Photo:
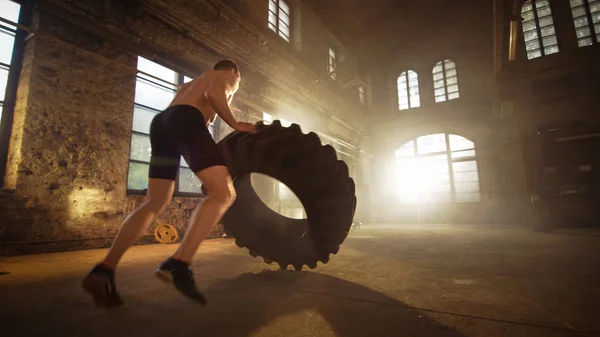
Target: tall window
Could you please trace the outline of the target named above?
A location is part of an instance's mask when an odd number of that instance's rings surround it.
[[[328,72],[330,76],[332,79],[336,79],[336,55],[334,51],[330,47],[329,51],[328,62]]]
[[[399,201],[403,203],[442,203],[446,202],[465,203],[474,203],[480,201],[479,177],[477,168],[475,146],[473,142],[461,136],[441,133],[422,136],[408,142],[396,150],[396,188]]]
[[[551,8],[548,0],[529,0],[522,6],[521,15],[523,20],[522,25],[527,55],[528,59],[532,59],[547,55],[553,54],[559,52],[555,29],[553,21]]]
[[[397,81],[397,85],[399,105],[399,109],[402,110],[418,107],[420,106],[420,100],[419,89],[418,76],[416,72],[410,70],[404,72],[398,77]]]
[[[600,0],[570,0],[570,3],[579,47],[588,46],[600,42]]]
[[[13,51],[15,41],[16,27],[10,25],[0,21],[0,124],[2,120],[2,114],[5,98],[9,72]],[[16,2],[5,0],[0,1],[0,17],[13,22],[18,22],[21,6]]]
[[[366,100],[365,99],[365,90],[364,86],[360,86],[358,87],[359,101],[364,104]]]
[[[455,63],[450,60],[445,60],[437,63],[433,69],[434,91],[435,101],[436,103],[459,98],[459,93],[457,71]]]
[[[190,78],[149,60],[139,56],[137,67],[138,71],[135,92],[131,146],[128,179],[128,189],[134,191],[140,191],[147,188],[148,180],[148,173],[151,150],[149,135],[150,125],[153,117],[168,106],[174,97],[179,85],[192,80]],[[176,192],[185,193],[201,193],[201,184],[184,159],[181,157],[179,173],[176,183]],[[208,130],[213,134],[213,126],[211,125]]]
[[[290,9],[288,5],[285,1],[281,0],[269,0],[268,19],[268,27],[288,42],[290,41]]]

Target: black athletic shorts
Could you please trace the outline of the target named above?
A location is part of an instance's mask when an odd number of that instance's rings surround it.
[[[202,113],[194,107],[187,105],[175,105],[168,108],[156,115],[151,122],[150,131],[151,155],[149,173],[149,178],[176,180],[180,165],[180,155],[184,158],[192,171],[197,172],[212,166],[225,165],[225,161],[220,152],[205,123]]]

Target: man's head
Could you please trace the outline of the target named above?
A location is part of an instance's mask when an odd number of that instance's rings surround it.
[[[214,70],[222,70],[230,72],[234,75],[237,76],[239,75],[239,70],[235,62],[231,60],[226,59],[218,62],[214,65]]]

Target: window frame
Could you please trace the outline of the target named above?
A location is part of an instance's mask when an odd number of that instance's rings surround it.
[[[0,129],[0,189],[5,187],[5,178],[8,161],[9,144],[13,125],[18,87],[25,51],[25,42],[29,32],[2,21],[0,25],[2,29],[14,32],[14,41],[13,43],[10,64],[2,64],[8,68],[6,87],[4,94],[4,99],[2,102]],[[33,15],[33,8],[19,1],[11,1],[20,6],[19,15],[15,23],[28,27],[30,26]]]
[[[571,0],[569,2],[571,10],[572,21],[574,26],[575,34],[576,40],[577,38],[578,47],[585,47],[593,45],[599,43],[600,37],[600,31],[596,32],[595,27],[596,25],[600,25],[600,20],[598,23],[594,23],[594,20],[591,11],[590,4],[590,0],[580,0],[584,3],[574,8]],[[588,29],[591,34],[586,37],[581,38],[577,36],[577,31],[584,27]],[[578,19],[584,17],[588,20],[586,25],[581,27],[576,27],[574,22]],[[574,15],[574,11],[582,7],[586,15],[575,17]],[[581,40],[587,39],[587,38],[591,39],[591,44],[583,45],[579,44]],[[600,1],[596,0],[591,1],[595,4],[600,5]]]
[[[164,67],[174,72],[176,79],[175,84],[166,80],[145,72],[137,68],[135,86],[140,79],[168,90],[173,90],[174,96],[175,97],[179,88],[185,83],[186,77],[193,81],[193,76],[188,76],[182,72],[170,68],[154,60],[147,59],[147,60]],[[147,188],[140,190],[129,188],[129,176],[131,164],[133,163],[149,165],[149,162],[139,160],[131,158],[131,152],[133,143],[132,139],[134,134],[146,137],[149,137],[149,129],[147,133],[133,130],[133,122],[132,120],[130,142],[126,186],[126,194],[134,196],[139,195],[146,195]],[[182,168],[187,169],[190,168],[181,164],[186,161],[181,155],[177,174],[173,196],[176,197],[187,197],[196,198],[205,196],[203,192],[185,192],[180,190],[180,172]],[[135,102],[135,95],[132,114],[136,107],[153,112],[156,114],[160,113],[162,110]],[[216,139],[214,123],[209,126],[209,131],[214,139]],[[138,56],[138,63],[140,58],[144,56]],[[140,74],[145,76],[141,78]],[[174,89],[168,86],[176,87]],[[202,181],[199,185],[202,186]]]
[[[267,27],[277,35],[284,40],[289,43],[291,42],[292,31],[291,26],[292,11],[289,3],[284,0],[268,0],[267,11]],[[281,28],[281,23],[287,27],[288,35],[284,34]],[[286,12],[282,9],[281,2],[288,8],[288,12]],[[287,22],[281,18],[282,13],[287,16]],[[275,23],[272,23],[270,19],[271,15],[273,15],[275,19]],[[271,7],[272,5],[276,8],[276,13],[273,12]]]
[[[556,31],[556,26],[554,18],[554,13],[551,1],[547,0],[526,0],[521,7],[520,13],[521,17],[524,15],[523,8],[528,5],[531,5],[533,17],[533,19],[529,21],[522,20],[522,33],[527,59],[530,60],[559,53],[560,52],[560,48]],[[542,19],[550,17],[553,22],[549,25],[541,27],[537,4],[540,1],[548,1],[548,7],[550,14],[542,18]],[[551,35],[544,37],[542,35],[542,28],[550,27],[551,25],[555,32]],[[554,37],[556,40],[556,44],[548,46],[544,46],[543,39],[550,37]],[[535,30],[537,35],[535,39],[525,41],[525,33]],[[528,50],[527,47],[527,43],[534,40],[538,42],[538,49]],[[525,24],[529,22],[533,22],[535,28],[527,31],[524,30]],[[556,46],[556,52],[550,53],[546,53],[546,48],[554,47]],[[530,53],[539,51],[541,56],[530,57]],[[546,8],[545,6],[540,9]]]
[[[408,205],[413,204],[445,204],[464,205],[481,204],[483,201],[480,167],[478,156],[477,142],[459,134],[444,132],[435,133],[420,135],[405,142],[399,147],[395,149],[394,154],[395,161],[404,158],[412,158],[417,159],[445,155],[448,168],[448,182],[450,186],[450,201],[446,201],[430,203],[426,202],[400,202],[400,204]],[[455,177],[455,170],[452,164],[463,162],[471,162],[475,162],[476,168],[478,188],[477,192],[479,195],[479,201],[457,201],[457,197]],[[419,153],[418,142],[418,138],[444,133],[445,145],[445,150],[425,153]],[[473,143],[473,147],[468,149],[455,150],[451,151],[450,135],[461,137],[468,141]],[[410,142],[413,142],[413,154],[408,156],[397,156],[395,152]],[[451,158],[453,153],[461,152],[474,151],[474,155],[455,158]]]
[[[420,83],[417,72],[411,69],[404,71],[397,77],[396,85],[396,89],[398,100],[398,110],[402,111],[405,110],[409,110],[421,107],[421,96]],[[410,73],[414,73],[416,77],[417,81],[416,92],[419,98],[418,105],[414,106],[414,104],[412,104],[410,96],[415,87],[411,89],[410,82]],[[406,92],[407,98],[408,108],[402,108],[400,102],[400,78],[404,76],[406,85]]]
[[[460,97],[460,90],[458,78],[458,67],[455,61],[451,59],[445,59],[436,63],[432,70],[433,89],[434,99],[435,103],[442,103],[461,98]],[[448,78],[456,78],[456,83],[451,85],[457,85],[457,90],[452,92],[448,91]],[[450,68],[450,70],[454,69],[456,73],[454,76],[448,77],[447,73],[449,70],[446,66],[446,62],[450,62],[454,64],[454,68]],[[443,87],[436,88],[435,84],[437,80],[435,79],[435,75],[442,73]],[[444,88],[444,100],[440,101],[436,100],[441,96],[435,94],[435,91]],[[442,72],[435,72],[435,68],[441,64],[442,68]],[[451,99],[450,100],[449,95],[455,93],[459,96]]]

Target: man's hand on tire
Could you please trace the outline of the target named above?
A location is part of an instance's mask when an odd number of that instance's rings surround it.
[[[254,134],[257,132],[256,126],[254,124],[243,122],[239,122],[235,125],[235,129],[240,132],[245,132],[249,133]]]

